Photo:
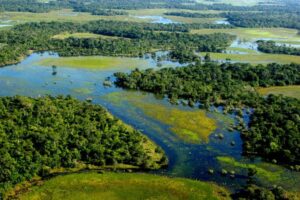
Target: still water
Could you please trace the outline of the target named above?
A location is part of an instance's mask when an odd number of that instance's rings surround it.
[[[57,65],[56,72],[54,76],[52,66],[44,66],[41,64],[44,59],[58,59],[58,54],[51,54],[46,52],[40,54],[34,53],[18,64],[0,68],[0,96],[7,96],[22,95],[36,97],[44,95],[71,95],[81,100],[88,98],[93,98],[93,103],[102,105],[110,112],[127,123],[138,129],[154,141],[165,150],[170,162],[168,169],[152,172],[150,173],[162,173],[170,176],[185,177],[202,180],[214,181],[231,189],[235,189],[246,182],[247,167],[256,167],[259,171],[257,181],[266,185],[281,185],[288,189],[295,190],[300,189],[300,174],[283,168],[262,162],[258,159],[250,160],[242,156],[242,143],[239,132],[235,131],[232,132],[228,131],[229,124],[235,123],[235,116],[230,115],[226,116],[219,113],[221,108],[214,108],[214,112],[205,112],[205,117],[214,120],[216,127],[206,141],[190,142],[179,137],[174,131],[175,121],[170,120],[162,116],[176,109],[176,115],[171,117],[183,120],[188,125],[195,122],[180,115],[198,111],[198,108],[192,108],[181,105],[172,105],[164,98],[158,98],[151,94],[124,90],[116,87],[107,87],[103,86],[103,82],[108,77],[112,77],[113,73],[118,71],[129,72],[130,69],[122,67],[122,64],[111,69],[89,69],[84,66],[75,68],[61,65]],[[143,60],[143,66],[138,67],[141,69],[151,68],[158,69],[157,65],[157,61],[149,57],[144,58],[132,58],[139,62]],[[181,67],[179,63],[168,61],[163,61],[161,67]],[[234,171],[234,178],[229,175],[221,175],[221,169],[225,169],[229,172]],[[196,121],[201,129],[205,119]],[[245,112],[244,119],[247,123],[249,117]],[[221,132],[224,136],[223,140],[217,137]],[[160,117],[154,116],[155,110]],[[151,113],[146,109],[152,109]],[[212,174],[207,171],[213,170]]]

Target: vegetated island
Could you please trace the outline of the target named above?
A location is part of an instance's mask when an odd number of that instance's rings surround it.
[[[124,73],[115,73],[116,79],[115,84],[120,87],[151,92],[162,95],[166,95],[172,103],[178,104],[180,99],[188,100],[188,105],[193,106],[200,102],[200,107],[208,109],[212,106],[223,106],[223,113],[235,113],[239,123],[234,128],[241,131],[242,137],[244,143],[243,148],[244,154],[251,156],[260,156],[270,162],[279,163],[294,170],[300,170],[300,140],[299,136],[300,128],[299,118],[300,114],[300,100],[295,98],[271,95],[265,97],[259,94],[255,88],[260,87],[264,87],[290,85],[300,85],[300,64],[289,64],[283,65],[277,64],[273,64],[253,66],[249,64],[218,64],[209,62],[202,64],[190,65],[186,67],[175,68],[167,68],[159,70],[150,69],[142,71],[137,69],[128,74]],[[244,122],[243,118],[245,108],[250,116],[250,121],[248,125]]]
[[[168,160],[162,149],[140,133],[111,115],[105,109],[98,105],[94,105],[87,102],[81,102],[69,96],[65,97],[60,96],[56,97],[45,96],[36,99],[22,96],[14,97],[0,97],[0,150],[1,154],[0,163],[1,168],[0,173],[0,193],[4,198],[6,192],[17,183],[31,180],[37,177],[44,177],[55,173],[73,171],[77,171],[87,169],[104,170],[108,168],[116,168],[132,170],[145,170],[162,168],[168,164]]]

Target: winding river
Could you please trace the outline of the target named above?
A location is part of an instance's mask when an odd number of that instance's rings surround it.
[[[181,105],[172,105],[164,98],[141,92],[127,91],[119,88],[102,86],[107,77],[112,77],[113,73],[118,71],[129,72],[133,67],[120,62],[111,67],[88,68],[84,66],[80,67],[71,67],[64,64],[59,65],[54,69],[51,64],[44,64],[46,60],[54,60],[59,59],[58,54],[44,53],[34,53],[18,64],[0,68],[0,96],[6,96],[23,95],[35,97],[43,95],[71,95],[81,100],[92,97],[93,103],[103,105],[113,114],[142,132],[154,141],[164,149],[170,161],[169,167],[163,170],[152,172],[171,176],[184,177],[214,182],[232,189],[236,189],[247,181],[247,167],[254,167],[258,169],[257,181],[266,185],[278,184],[290,190],[300,190],[300,173],[293,172],[284,168],[263,162],[258,159],[250,160],[242,156],[242,142],[238,131],[228,131],[229,124],[235,123],[235,116],[220,114],[220,108],[214,108],[212,113]],[[130,58],[131,62],[143,69],[150,68],[158,69],[156,59],[148,58]],[[164,60],[161,67],[181,67],[179,63]],[[248,115],[245,111],[244,118],[248,122]],[[229,173],[221,175],[222,169]],[[194,136],[199,131],[200,138]],[[212,132],[205,135],[205,130]],[[221,133],[225,138],[219,138]]]

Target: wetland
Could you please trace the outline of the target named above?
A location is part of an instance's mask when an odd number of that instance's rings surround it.
[[[277,166],[274,172],[274,167],[257,159],[245,159],[242,155],[242,142],[239,131],[229,131],[228,129],[231,125],[236,123],[234,115],[223,115],[218,108],[208,111],[181,105],[173,105],[165,98],[142,92],[130,91],[115,87],[106,87],[102,83],[116,71],[127,72],[136,67],[140,69],[152,68],[157,71],[157,61],[150,58],[128,58],[130,65],[124,65],[121,58],[115,57],[81,57],[71,58],[77,62],[71,63],[62,58],[55,54],[43,53],[34,53],[20,63],[0,69],[1,96],[9,96],[22,95],[34,97],[45,95],[71,95],[83,101],[91,97],[93,104],[99,104],[126,123],[139,130],[164,149],[169,159],[169,168],[152,172],[170,176],[191,178],[216,182],[233,190],[239,188],[247,179],[247,166],[256,167],[261,169],[256,178],[260,182],[267,186],[276,184],[295,192],[300,188],[299,173]],[[237,171],[235,178],[221,175],[221,169]],[[164,64],[170,67],[181,67],[179,63],[169,61]],[[57,73],[53,75],[52,64],[55,64]],[[210,174],[208,169],[213,169],[216,173]],[[218,136],[219,134],[225,135],[221,140]],[[109,66],[103,67],[109,59]],[[246,122],[248,117],[244,115]],[[233,141],[235,145],[231,145]]]

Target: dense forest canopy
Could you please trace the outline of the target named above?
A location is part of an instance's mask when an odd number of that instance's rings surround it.
[[[251,116],[249,128],[242,124],[240,129],[243,133],[244,145],[244,153],[248,155],[253,154],[261,156],[269,161],[273,159],[283,164],[292,166],[300,164],[300,125],[299,121],[300,113],[300,100],[286,97],[269,96],[265,98],[257,93],[254,88],[258,87],[290,85],[300,85],[300,65],[294,64],[285,65],[273,64],[269,64],[266,66],[252,66],[248,64],[224,64],[220,65],[213,63],[204,63],[174,69],[172,68],[167,68],[156,71],[151,69],[143,71],[135,70],[129,74],[121,73],[116,73],[116,85],[120,87],[131,89],[136,89],[151,92],[168,96],[173,103],[177,103],[179,99],[185,99],[189,101],[189,105],[193,106],[197,102],[201,103],[200,106],[208,108],[212,105],[220,105],[224,106],[224,111],[234,111],[238,107],[244,108],[249,107],[254,109],[254,113]]]
[[[167,25],[148,23],[120,22],[116,21],[108,21],[102,20],[82,24],[69,22],[50,22],[30,23],[18,25],[11,29],[0,32],[0,43],[8,44],[1,48],[0,57],[0,65],[10,64],[18,61],[22,56],[27,55],[29,50],[38,51],[52,50],[57,52],[62,56],[87,55],[111,55],[134,56],[139,56],[156,49],[176,49],[181,45],[186,45],[195,50],[213,52],[220,52],[228,47],[235,37],[229,34],[219,33],[207,35],[193,35],[185,32],[190,28],[184,25]],[[93,38],[68,38],[63,40],[53,38],[54,35],[65,32],[86,32],[108,36],[114,36],[114,38],[105,37]]]
[[[268,11],[266,12],[250,13],[244,12],[232,12],[225,15],[228,20],[231,24],[236,26],[239,27],[278,27],[291,28],[300,29],[300,13],[280,12]]]
[[[141,135],[141,133],[134,130],[121,123],[121,121],[111,116],[105,109],[100,106],[76,100],[70,97],[50,97],[48,96],[36,99],[18,96],[14,97],[0,97],[0,150],[1,154],[0,161],[0,199],[1,197],[1,192],[12,185],[32,178],[38,175],[42,176],[47,174],[49,170],[62,167],[67,168],[72,168],[81,163],[99,166],[112,165],[120,163],[134,165],[146,169],[156,168],[167,163],[164,156],[161,161],[156,161],[148,154],[143,145],[148,139]],[[162,151],[158,147],[157,152]]]
[[[160,50],[167,50],[169,59],[191,64],[185,67],[141,70],[137,69],[129,73],[115,73],[115,85],[126,89],[141,90],[165,96],[174,104],[184,103],[192,107],[196,105],[201,108],[210,109],[215,106],[222,106],[224,115],[229,112],[236,116],[237,122],[233,127],[240,132],[243,143],[243,154],[252,157],[261,157],[267,161],[283,165],[293,170],[300,171],[300,99],[271,95],[263,96],[256,91],[262,87],[300,85],[300,64],[271,64],[254,66],[249,64],[233,63],[218,64],[211,61],[209,53],[204,58],[205,64],[195,53],[201,52],[224,52],[237,37],[226,33],[204,34],[191,34],[191,30],[204,28],[225,29],[241,27],[246,28],[259,27],[280,27],[298,29],[300,34],[300,2],[296,0],[281,0],[262,2],[252,6],[237,6],[215,0],[208,0],[205,4],[195,0],[52,0],[48,1],[34,0],[0,0],[0,12],[19,12],[46,13],[54,10],[69,9],[75,12],[83,12],[95,15],[128,17],[138,9],[166,9],[160,15],[167,18],[201,18],[198,23],[180,23],[168,24],[131,22],[127,21],[103,20],[77,23],[69,22],[43,22],[21,23],[0,31],[0,66],[16,63],[32,52],[53,51],[62,56],[81,56],[96,55],[119,56],[140,56]],[[153,152],[161,155],[157,160],[145,147],[147,142],[151,142],[137,131],[113,117],[102,107],[86,102],[81,102],[69,96],[31,98],[17,96],[15,97],[0,97],[0,199],[6,190],[16,184],[37,176],[44,176],[59,168],[75,168],[81,166],[103,166],[119,164],[135,165],[141,169],[157,169],[167,164],[168,160],[158,146]],[[258,187],[251,183],[240,192],[237,198],[278,199],[286,199],[281,189],[277,187],[270,190]],[[259,51],[266,53],[286,54],[300,56],[300,49],[284,45],[279,45],[273,41],[258,40],[257,43]],[[73,33],[91,33],[97,36],[84,38],[74,37],[58,38],[57,35]],[[246,112],[249,117],[249,124],[243,121]],[[227,24],[219,24],[217,19],[224,20]],[[183,19],[187,21],[195,21],[195,19]]]
[[[300,48],[292,47],[290,47],[284,44],[285,45],[276,44],[276,42],[272,41],[266,41],[260,40],[258,41],[257,42],[258,46],[258,50],[263,52],[265,53],[269,53],[282,54],[295,55],[300,56]]]

